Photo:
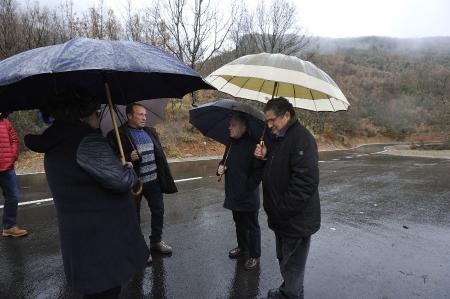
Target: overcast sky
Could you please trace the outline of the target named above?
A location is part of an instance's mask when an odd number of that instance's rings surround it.
[[[325,0],[292,0],[297,6],[300,23],[308,29],[309,33],[315,36],[332,37],[351,37],[372,35],[398,37],[450,36],[450,0],[444,0]],[[104,5],[113,8],[119,17],[123,13],[127,0],[104,0]],[[73,0],[75,8],[79,11],[84,11],[95,4],[96,0]],[[152,0],[132,0],[136,9],[150,4]],[[38,0],[41,4],[52,6],[59,4],[63,0]],[[258,0],[243,0],[247,3],[256,4]],[[25,3],[26,0],[19,0],[19,3]]]

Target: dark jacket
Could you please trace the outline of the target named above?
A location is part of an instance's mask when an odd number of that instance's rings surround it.
[[[168,165],[167,160],[165,155],[157,133],[155,129],[150,127],[144,127],[145,132],[150,136],[154,144],[155,162],[156,162],[158,179],[160,186],[162,192],[168,194],[175,193],[178,191]],[[119,133],[123,148],[126,161],[131,161],[131,152],[137,148],[128,129],[127,124],[124,124],[119,127]],[[110,144],[117,153],[119,152],[114,131],[112,130],[107,135]],[[133,162],[134,169],[139,175],[140,165],[140,160]]]
[[[299,123],[297,119],[293,119],[287,124],[288,128],[283,137],[275,137],[267,142],[268,153],[263,176],[263,204],[268,217],[268,223],[270,228],[282,236],[296,238],[309,236],[319,230],[321,218],[320,213],[320,205],[318,188],[319,182],[318,153],[315,140],[311,133]]]
[[[123,284],[144,267],[149,253],[138,223],[135,202],[130,193],[131,186],[136,182],[137,178],[132,168],[122,165],[104,137],[96,130],[82,124],[72,124],[57,121],[41,135],[25,135],[25,144],[34,151],[45,153],[44,164],[48,182],[56,207],[64,268],[68,284],[81,293],[97,293]]]
[[[224,207],[234,211],[257,211],[260,207],[259,185],[262,179],[263,165],[260,160],[257,160],[254,156],[254,152],[256,145],[255,141],[247,134],[237,140],[231,140],[231,146],[226,163],[227,169],[225,173],[225,196]],[[229,144],[226,148],[223,158],[219,164],[223,165],[230,146]]]
[[[18,159],[19,151],[19,142],[15,131],[12,125],[7,118],[0,118],[0,170],[1,172],[9,170],[14,169],[14,162]]]

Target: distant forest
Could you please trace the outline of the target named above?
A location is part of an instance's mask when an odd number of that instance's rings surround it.
[[[148,8],[137,11],[133,7],[133,2],[129,0],[127,11],[124,16],[118,17],[115,12],[103,5],[103,1],[97,1],[84,12],[74,12],[72,1],[66,1],[56,8],[48,8],[37,3],[12,0],[0,0],[0,60],[32,48],[61,43],[77,36],[104,39],[123,39],[139,41],[155,45],[168,51],[205,76],[222,65],[242,55],[262,52],[283,53],[311,61],[331,76],[347,97],[351,105],[349,111],[333,113],[297,110],[300,120],[322,139],[345,142],[345,138],[383,136],[397,140],[403,140],[413,134],[435,134],[449,140],[450,108],[450,37],[436,37],[413,39],[404,39],[384,37],[367,37],[336,39],[310,36],[298,22],[295,7],[289,0],[260,1],[255,10],[251,11],[245,5],[245,1],[233,1],[231,16],[224,16],[208,1],[203,1],[197,6],[187,6],[188,0],[166,0],[156,1]],[[197,92],[195,97],[172,101],[167,110],[168,120],[160,126],[161,131],[169,135],[165,141],[175,140],[187,143],[199,142],[201,136],[187,123],[187,112],[191,104],[207,102],[226,95],[215,92]],[[40,131],[43,127],[37,119],[35,112],[14,112],[10,117],[21,137],[26,133]]]

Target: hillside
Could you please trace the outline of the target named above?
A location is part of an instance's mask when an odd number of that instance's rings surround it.
[[[316,136],[322,149],[340,147],[346,147],[361,143],[395,140],[407,141],[449,139],[450,109],[450,37],[443,37],[416,39],[400,39],[381,37],[362,37],[342,39],[318,38],[317,49],[310,60],[331,75],[347,97],[351,104],[349,111],[336,113],[322,112],[297,111],[301,122],[310,128]],[[190,97],[181,100],[174,100],[167,106],[167,121],[157,126],[169,157],[183,157],[195,155],[220,155],[224,147],[204,137],[188,123],[188,110],[190,106]],[[22,139],[25,133],[42,131],[43,127],[37,119],[35,112],[15,112],[10,117]],[[212,70],[231,60],[233,55],[226,53],[213,59],[205,66],[206,70]],[[199,105],[227,95],[215,92],[200,91],[197,95]]]

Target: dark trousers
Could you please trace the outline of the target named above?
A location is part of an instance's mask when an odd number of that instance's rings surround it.
[[[303,284],[305,267],[310,245],[310,237],[298,238],[289,238],[283,237],[276,233],[275,232],[276,240],[276,251],[282,277],[284,281],[279,288],[282,298],[303,299],[304,297],[304,289]]]
[[[236,228],[236,232],[238,247],[243,251],[249,251],[249,258],[259,258],[261,254],[261,235],[259,223],[258,218],[259,211],[245,212],[233,211],[233,217],[235,224]]]
[[[83,299],[118,299],[121,291],[121,287],[120,286],[118,287],[112,288],[102,292],[91,294],[87,294],[83,296]]]
[[[16,219],[18,206],[19,194],[19,189],[16,176],[15,169],[0,172],[0,186],[3,192],[4,202],[3,219],[2,221],[3,229],[8,229],[16,225]]]
[[[162,238],[162,233],[164,217],[164,208],[163,195],[160,188],[159,181],[158,180],[150,182],[143,184],[143,190],[142,194],[145,198],[147,202],[151,212],[151,228],[150,243],[159,243]],[[140,224],[140,211],[142,195],[137,201],[137,210],[139,222]]]

